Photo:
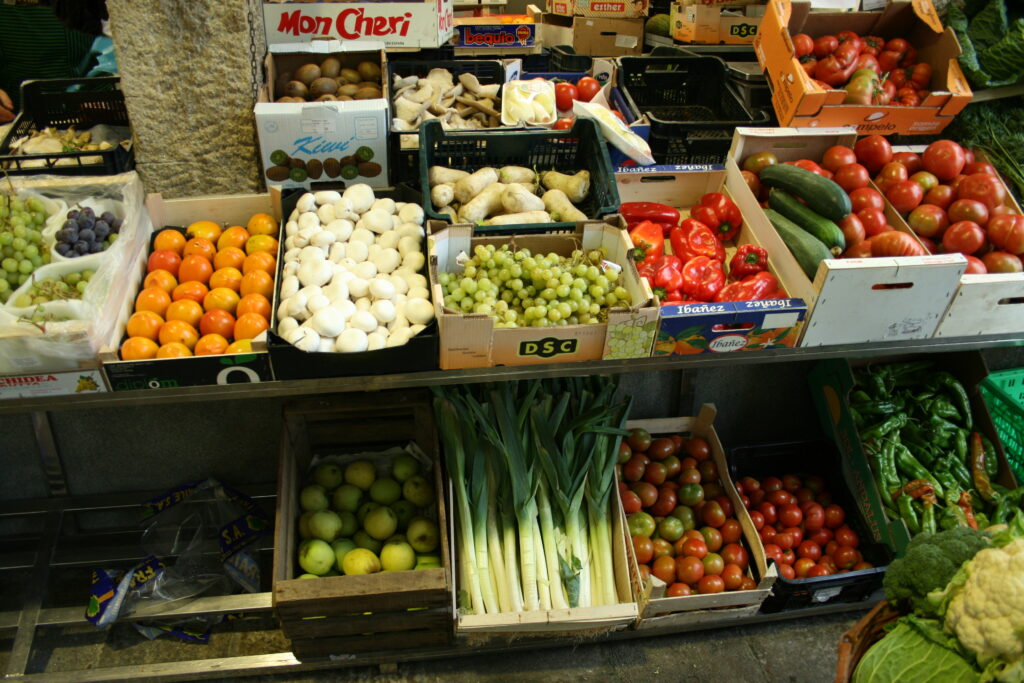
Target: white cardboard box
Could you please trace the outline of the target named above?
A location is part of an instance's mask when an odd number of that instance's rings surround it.
[[[364,182],[375,188],[389,186],[387,142],[390,117],[390,108],[386,85],[382,82],[383,98],[363,100],[289,103],[277,103],[274,89],[278,71],[294,69],[307,62],[319,63],[329,55],[336,55],[346,67],[364,60],[379,61],[383,79],[388,70],[382,42],[347,42],[343,44],[334,40],[317,40],[304,45],[288,44],[270,45],[265,63],[267,81],[260,91],[255,110],[264,177],[268,185],[309,188],[316,182]],[[278,151],[307,163],[311,160],[319,160],[321,171],[308,173],[301,181],[291,177],[279,181],[268,174],[276,164],[272,157]],[[375,174],[350,177],[329,173],[325,162],[330,159],[341,161],[347,157],[360,154],[367,157],[360,160],[374,165]]]
[[[23,398],[35,398],[82,393],[106,393],[108,389],[101,369],[96,368],[82,370],[22,375],[0,376],[0,399]]]
[[[308,43],[315,38],[343,39],[348,44],[355,41],[382,41],[389,49],[396,48],[416,49],[438,47],[448,42],[454,33],[453,0],[429,0],[425,2],[359,2],[355,1],[333,2],[264,2],[263,9],[267,45],[278,43]]]

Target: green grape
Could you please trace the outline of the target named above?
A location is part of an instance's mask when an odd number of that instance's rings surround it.
[[[28,229],[21,225],[19,225],[13,229],[13,233],[15,238],[14,243],[16,249],[22,249],[25,244],[25,238],[28,233]],[[20,239],[21,246],[18,245]]]
[[[0,263],[5,271],[13,273],[18,271],[18,261],[13,258],[9,257],[4,259]]]
[[[5,279],[0,278],[0,293],[10,292],[10,286],[9,282]]]
[[[33,299],[31,295],[27,294],[23,294],[16,299],[15,304],[18,307],[27,307],[33,305]]]
[[[11,244],[14,238],[12,232],[2,232],[0,235],[0,246],[7,246]]]
[[[84,294],[86,288],[89,282],[82,280],[76,286],[77,290],[80,294]]]
[[[30,274],[34,270],[34,266],[30,260],[26,259],[22,259],[18,264],[18,268],[19,272],[26,275]]]

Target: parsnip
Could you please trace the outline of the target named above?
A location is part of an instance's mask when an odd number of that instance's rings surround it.
[[[453,223],[458,221],[458,217],[457,213],[453,207],[449,206],[445,206],[437,210],[438,213],[442,215],[447,215]]]
[[[517,183],[507,185],[501,196],[501,201],[505,211],[508,213],[520,213],[530,211],[545,210],[545,202],[534,194],[524,185]]]
[[[499,181],[505,183],[520,183],[526,185],[536,184],[537,180],[537,176],[536,172],[529,168],[518,166],[505,166],[498,170]]]
[[[449,183],[453,184],[460,180],[469,176],[470,174],[463,170],[455,169],[439,166],[432,166],[428,172],[428,182],[431,187],[445,183]]]
[[[494,181],[476,195],[472,200],[462,206],[459,211],[459,220],[475,224],[503,210],[502,195],[506,185]]]
[[[556,189],[546,191],[541,199],[545,208],[556,222],[573,222],[584,221],[588,219],[586,215],[572,204],[566,194],[562,190]]]
[[[488,167],[484,167],[472,174],[462,178],[455,183],[454,192],[455,200],[461,204],[465,204],[471,201],[486,188],[491,185],[498,182],[498,175],[494,168]]]
[[[589,194],[590,184],[590,171],[583,170],[571,176],[555,171],[546,171],[541,176],[541,181],[545,188],[562,190],[571,202],[575,204],[583,202]]]
[[[439,207],[448,206],[452,201],[454,197],[454,183],[443,183],[432,187],[430,194],[433,205]]]
[[[489,225],[504,225],[521,224],[544,223],[553,222],[552,217],[545,211],[531,211],[527,212],[511,214],[505,214],[493,217],[485,222]]]

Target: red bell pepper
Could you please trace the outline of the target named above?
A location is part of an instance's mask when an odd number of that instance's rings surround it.
[[[642,221],[650,221],[662,225],[663,236],[668,236],[671,229],[678,225],[680,218],[680,214],[678,210],[667,205],[651,202],[627,202],[621,204],[619,212],[627,222],[627,228],[631,230]]]
[[[673,253],[684,263],[697,256],[704,256],[721,261],[725,259],[725,250],[712,229],[700,221],[689,218],[682,221],[680,225],[672,230],[669,238]]]
[[[654,289],[655,294],[662,300],[669,300],[669,293],[680,292],[683,282],[682,268],[683,264],[677,256],[665,254],[657,267],[653,280],[650,281]]]
[[[782,298],[778,289],[778,281],[772,274],[766,271],[761,271],[726,286],[720,290],[714,300],[718,302],[733,301],[750,301],[767,299]]]
[[[722,266],[722,262],[705,256],[697,256],[686,262],[682,270],[682,292],[697,301],[712,302],[725,285],[725,274]]]
[[[767,270],[767,252],[764,248],[751,244],[744,244],[739,247],[729,263],[729,279],[734,280],[740,280],[748,276]]]
[[[695,219],[703,223],[713,230],[720,241],[733,239],[742,225],[742,216],[738,208],[731,199],[721,193],[709,193],[702,196],[698,204],[691,210],[690,215]]]
[[[628,231],[631,241],[635,248],[632,255],[633,260],[640,264],[655,264],[664,252],[664,237],[662,227],[657,223],[650,221],[643,221]]]

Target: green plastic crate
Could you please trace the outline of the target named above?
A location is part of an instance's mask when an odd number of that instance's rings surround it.
[[[1024,481],[1024,367],[991,373],[982,383],[982,394],[989,409],[998,434],[1003,444],[1007,459],[1019,483]]]

